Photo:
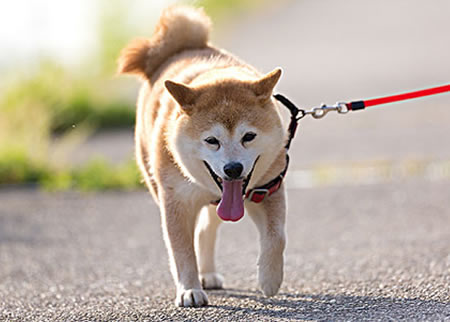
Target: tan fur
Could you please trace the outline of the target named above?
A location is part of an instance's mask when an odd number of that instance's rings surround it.
[[[204,48],[207,44],[209,35],[209,31],[211,23],[209,17],[206,16],[202,10],[197,10],[189,7],[179,6],[173,6],[166,9],[162,14],[153,36],[151,39],[138,39],[133,42],[123,50],[119,63],[119,73],[134,73],[144,76],[153,74],[158,67],[169,57],[184,49]]]
[[[222,276],[215,271],[214,258],[214,245],[220,220],[209,201],[220,199],[221,193],[202,161],[210,161],[216,173],[220,173],[223,162],[228,162],[238,158],[244,165],[246,176],[254,164],[254,171],[248,188],[268,182],[279,174],[285,165],[284,134],[277,106],[272,97],[272,92],[282,72],[278,69],[266,75],[261,75],[258,71],[229,54],[208,44],[210,21],[201,10],[188,7],[172,6],[164,11],[152,38],[137,40],[124,49],[119,60],[119,72],[136,74],[145,80],[138,97],[135,141],[137,162],[147,185],[161,211],[164,236],[171,260],[171,269],[177,288],[176,304],[180,306],[199,306],[207,304],[207,297],[202,288],[213,288],[222,287]],[[252,204],[246,201],[244,205],[260,231],[261,250],[258,273],[261,288],[266,295],[275,295],[281,283],[283,266],[285,206],[284,188],[280,190],[260,204]],[[215,147],[205,143],[205,135],[219,135],[222,146],[215,151]],[[249,143],[241,143],[241,137],[248,131],[257,132],[257,139]],[[200,209],[209,208],[198,220],[197,230],[195,226]]]

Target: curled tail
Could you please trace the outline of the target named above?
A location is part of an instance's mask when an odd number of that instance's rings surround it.
[[[153,36],[149,39],[138,39],[133,41],[126,47],[122,51],[118,63],[118,73],[126,73],[137,74],[149,79],[159,66],[171,56],[185,49],[190,49],[203,48],[207,46],[211,24],[209,17],[200,9],[184,6],[171,6],[164,10],[158,22]]]

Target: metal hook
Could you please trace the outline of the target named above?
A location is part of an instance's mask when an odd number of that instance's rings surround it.
[[[332,111],[336,111],[339,113],[344,114],[348,112],[349,110],[346,105],[346,103],[340,102],[339,102],[334,105],[330,106],[328,106],[325,104],[323,104],[319,107],[312,108],[310,111],[305,111],[304,114],[306,115],[310,114],[313,118],[317,119],[320,119],[326,116],[328,112]]]

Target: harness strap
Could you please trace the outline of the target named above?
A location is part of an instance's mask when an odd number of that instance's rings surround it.
[[[288,130],[289,134],[288,140],[285,146],[285,147],[287,151],[290,147],[291,142],[295,135],[298,125],[298,121],[305,116],[304,111],[299,109],[289,100],[284,96],[280,94],[275,94],[274,98],[281,102],[284,106],[288,108],[291,114],[291,117],[289,126]],[[297,118],[297,116],[300,112],[302,113],[300,117]]]
[[[287,142],[285,146],[286,152],[286,164],[283,170],[278,176],[267,183],[261,186],[248,190],[245,196],[245,198],[253,202],[258,203],[262,202],[268,197],[274,193],[279,190],[280,187],[287,172],[289,164],[289,158],[288,151],[290,147],[291,142],[295,135],[298,125],[298,121],[306,115],[303,110],[297,108],[294,104],[281,94],[277,94],[273,97],[281,102],[284,106],[288,108],[291,114],[290,122],[288,130],[289,135]],[[302,115],[298,116],[299,112]]]

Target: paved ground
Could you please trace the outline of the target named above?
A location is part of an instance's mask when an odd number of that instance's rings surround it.
[[[286,277],[280,295],[267,299],[256,290],[257,233],[247,218],[241,224],[223,224],[219,242],[218,268],[226,277],[226,290],[208,292],[212,306],[200,309],[180,309],[173,306],[174,289],[167,268],[167,258],[160,231],[160,223],[156,207],[145,193],[112,193],[88,195],[73,193],[50,195],[27,190],[3,191],[0,196],[0,320],[145,320],[152,321],[161,319],[244,320],[300,319],[305,320],[441,320],[450,319],[450,215],[449,182],[430,184],[410,181],[397,184],[347,188],[323,188],[289,191],[290,201],[288,233],[289,239],[286,257]]]
[[[121,192],[88,195],[75,193],[47,194],[31,190],[0,190],[0,320],[246,320],[450,320],[450,97],[445,95],[416,102],[399,104],[345,116],[328,116],[323,121],[304,120],[292,150],[292,163],[289,181],[289,216],[285,282],[279,295],[268,300],[256,290],[255,272],[257,234],[250,221],[222,226],[218,264],[226,279],[226,290],[209,292],[211,306],[200,309],[177,309],[172,304],[175,290],[167,269],[167,255],[161,238],[159,213],[146,192],[125,193]],[[285,71],[279,90],[304,106],[369,97],[448,82],[450,48],[447,40],[449,2],[445,0],[423,1],[335,1],[285,1],[279,7],[273,6],[248,16],[236,18],[228,33],[222,33],[222,44],[265,71],[281,65]],[[75,162],[83,162],[96,153],[117,162],[128,159],[132,150],[132,130],[98,136],[76,151]]]

